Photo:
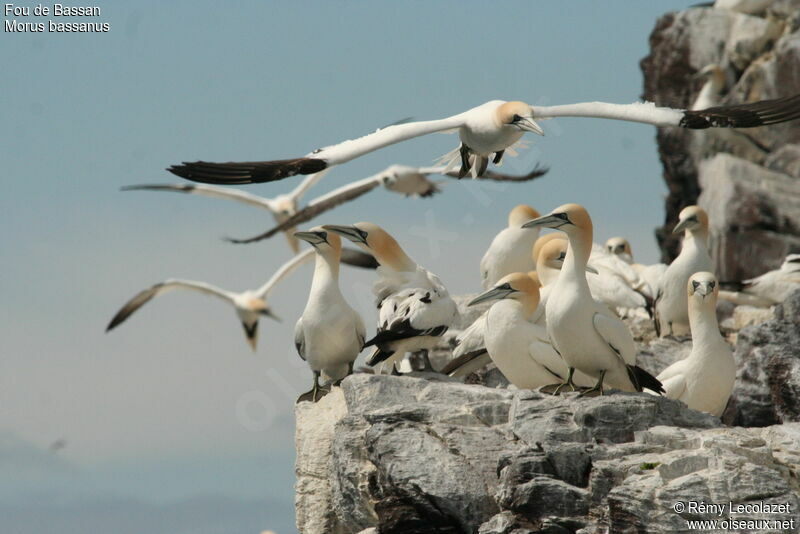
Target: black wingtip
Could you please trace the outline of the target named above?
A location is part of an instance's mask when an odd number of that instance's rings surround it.
[[[229,185],[235,185],[275,181],[299,174],[305,175],[312,174],[322,171],[328,166],[325,160],[314,158],[295,158],[295,159],[254,162],[234,162],[218,163],[201,161],[189,162],[184,162],[180,165],[171,165],[166,170],[182,178],[201,183]]]
[[[800,93],[790,97],[760,101],[737,105],[713,107],[701,110],[686,110],[678,126],[691,129],[704,129],[712,127],[747,128],[776,124],[793,120],[800,118]]]
[[[658,394],[662,395],[666,393],[661,382],[655,377],[645,370],[638,366],[627,366],[629,375],[638,392],[644,389],[648,389]]]

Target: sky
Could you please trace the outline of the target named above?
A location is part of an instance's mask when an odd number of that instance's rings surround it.
[[[639,99],[643,84],[638,61],[648,53],[648,36],[660,14],[688,6],[687,2],[579,2],[566,9],[561,1],[317,2],[245,1],[234,3],[196,1],[97,2],[101,16],[57,21],[110,23],[109,33],[0,33],[0,155],[3,165],[0,225],[0,516],[16,518],[7,533],[108,531],[129,532],[293,532],[293,401],[311,385],[311,374],[293,350],[292,331],[306,301],[312,269],[303,267],[271,294],[270,303],[283,322],[262,321],[259,349],[252,353],[231,308],[204,296],[176,292],[154,300],[111,334],[103,331],[114,312],[137,291],[171,276],[201,280],[234,290],[257,287],[291,256],[281,238],[246,246],[227,245],[220,236],[250,236],[270,227],[270,214],[239,204],[175,194],[118,191],[124,184],[181,182],[163,169],[182,160],[241,161],[294,157],[410,116],[417,120],[446,117],[495,98],[544,105],[596,100],[627,104]],[[478,260],[514,205],[524,202],[544,212],[566,202],[582,202],[594,217],[596,242],[618,235],[629,237],[637,261],[658,261],[653,229],[663,221],[664,186],[652,126],[596,120],[562,119],[541,122],[546,134],[516,158],[506,158],[503,171],[523,174],[538,162],[551,168],[547,177],[519,186],[448,181],[441,196],[412,200],[380,190],[325,215],[318,223],[377,222],[393,233],[414,259],[440,276],[454,295],[479,290]],[[384,149],[332,170],[310,193],[309,198],[394,164],[426,165],[458,145],[455,136],[437,134]],[[343,268],[340,287],[373,331],[372,272]],[[291,189],[299,178],[242,188],[270,197]]]

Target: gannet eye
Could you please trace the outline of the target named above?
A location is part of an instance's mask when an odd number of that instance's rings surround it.
[[[368,232],[366,232],[360,229],[356,228],[356,230],[359,236],[362,240],[366,241],[368,234]]]
[[[693,292],[697,290],[700,285],[701,284],[697,281],[692,281],[692,284]]]
[[[518,122],[522,120],[522,118],[520,115],[516,114],[514,114],[511,121],[512,124]]]
[[[561,261],[565,260],[566,254],[566,253],[562,251],[559,255],[557,259],[557,260]]]
[[[552,214],[556,217],[564,221],[569,221],[568,216],[567,214],[562,212],[563,213],[558,213]]]
[[[513,289],[510,285],[510,283],[505,283],[505,284],[498,286],[497,285],[497,289],[507,290],[509,291],[513,291]]]
[[[716,285],[716,282],[712,281],[710,283],[709,281],[709,286],[712,290]]]

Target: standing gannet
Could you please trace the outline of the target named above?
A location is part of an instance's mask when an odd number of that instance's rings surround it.
[[[228,241],[239,244],[256,242],[271,237],[279,232],[284,232],[310,220],[348,201],[353,200],[382,185],[389,190],[409,196],[427,197],[441,190],[426,177],[431,174],[441,174],[445,176],[454,176],[443,167],[413,167],[393,165],[380,173],[344,186],[313,200],[305,207],[271,229],[252,238],[242,239],[227,238]],[[520,182],[532,180],[546,174],[550,170],[537,164],[532,171],[524,175],[512,175],[488,171],[483,178],[495,181],[503,181]]]
[[[511,273],[535,270],[536,266],[531,251],[539,236],[540,232],[522,229],[522,224],[540,216],[539,212],[527,205],[521,204],[513,208],[508,214],[508,225],[496,235],[480,262],[481,283],[484,290],[493,287],[498,280]]]
[[[546,330],[532,322],[531,319],[539,304],[539,281],[525,273],[513,273],[504,277],[492,288],[473,299],[468,305],[473,305],[483,302],[497,300],[486,313],[486,326],[485,337],[486,349],[491,359],[507,379],[518,388],[534,389],[566,380],[568,369],[564,361],[552,347]],[[581,377],[579,385],[586,385],[586,377]]]
[[[719,291],[719,297],[737,304],[742,304],[759,307],[768,307],[783,302],[791,293],[800,288],[800,254],[790,254],[785,259],[779,269],[772,270],[757,277],[739,282],[722,282],[722,286],[728,289]]]
[[[268,161],[215,163],[200,161],[171,166],[167,170],[186,179],[204,183],[237,184],[268,182],[300,174],[313,174],[335,165],[341,164],[384,147],[427,134],[451,130],[458,131],[461,144],[458,151],[461,161],[460,176],[464,176],[475,166],[477,176],[481,176],[490,158],[496,164],[500,162],[505,150],[518,142],[525,132],[544,133],[534,119],[565,117],[600,118],[695,129],[714,127],[747,128],[789,121],[800,117],[800,94],[790,97],[736,105],[715,107],[704,110],[687,110],[659,107],[651,103],[637,103],[622,105],[599,102],[591,102],[554,106],[531,106],[523,102],[494,100],[453,116],[442,119],[392,125],[359,138],[318,149],[300,158]]]
[[[315,268],[308,300],[302,315],[295,325],[295,345],[301,358],[307,362],[314,375],[313,389],[297,398],[299,402],[306,399],[315,403],[320,390],[319,379],[322,373],[329,379],[340,380],[352,372],[353,363],[364,346],[366,331],[363,321],[359,314],[350,307],[342,295],[338,283],[341,249],[341,238],[319,225],[307,232],[295,232],[296,237],[310,243],[316,253]]]
[[[562,269],[551,290],[546,309],[547,332],[553,345],[569,367],[569,375],[565,384],[574,387],[573,375],[575,368],[598,380],[596,385],[585,393],[596,392],[603,394],[603,382],[625,391],[642,391],[642,387],[661,392],[661,384],[648,373],[635,365],[636,349],[633,338],[625,324],[607,308],[594,301],[587,282],[586,271],[592,248],[593,225],[589,214],[583,207],[576,204],[565,204],[547,215],[526,223],[525,227],[549,227],[565,232],[570,242]]]
[[[660,287],[660,281],[667,268],[666,264],[660,263],[648,265],[639,264],[634,262],[632,250],[630,243],[624,238],[620,237],[615,237],[607,240],[604,246],[608,254],[614,255],[630,265],[639,276],[645,285],[641,290],[649,297],[654,299],[656,296]]]
[[[699,110],[708,108],[718,105],[721,99],[721,93],[725,90],[726,84],[725,73],[718,64],[709,64],[699,71],[696,75],[696,77],[704,80],[704,84],[690,108],[692,110]]]
[[[708,251],[709,221],[707,213],[699,206],[687,206],[679,213],[678,222],[672,233],[684,232],[684,237],[680,253],[667,268],[661,280],[661,286],[655,300],[655,313],[654,322],[657,335],[671,335],[688,333],[689,327],[688,320],[687,295],[685,288],[690,276],[697,272],[712,271],[712,261]]]
[[[403,250],[394,238],[374,223],[361,222],[351,226],[324,225],[325,229],[340,234],[374,255],[380,266],[377,270],[378,278],[372,289],[377,298],[379,313],[377,333],[364,346],[375,346],[376,350],[365,362],[371,366],[386,361],[385,366],[391,366],[407,352],[426,351],[435,345],[457,317],[457,307],[439,278],[414,262]]]
[[[290,193],[279,195],[273,198],[268,198],[255,195],[233,188],[217,187],[210,185],[174,184],[144,184],[121,187],[122,191],[143,190],[177,192],[233,200],[264,209],[270,212],[277,224],[283,223],[298,211],[300,201],[307,191],[312,187],[328,172],[324,171],[307,177],[294,189]],[[296,255],[299,251],[299,242],[293,235],[294,227],[285,229],[284,234],[292,250]]]
[[[733,388],[737,369],[731,349],[720,333],[716,315],[716,305],[719,287],[713,274],[709,272],[698,272],[691,276],[685,289],[687,293],[689,322],[691,327],[692,347],[690,354],[684,359],[678,361],[663,370],[657,377],[662,383],[668,398],[683,401],[689,408],[706,412],[718,417],[723,413]]]
[[[279,320],[273,313],[267,302],[266,298],[278,283],[297,268],[311,259],[314,250],[310,249],[296,256],[279,268],[271,278],[258,289],[239,292],[231,292],[203,282],[177,279],[170,279],[152,286],[138,293],[125,304],[116,314],[106,328],[106,332],[110,331],[123,322],[141,307],[155,297],[175,289],[187,289],[218,297],[232,304],[244,329],[247,340],[253,350],[255,351],[258,337],[258,321],[261,316],[265,316]]]

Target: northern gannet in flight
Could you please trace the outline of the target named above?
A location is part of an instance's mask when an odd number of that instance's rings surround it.
[[[317,401],[320,390],[319,379],[321,374],[332,380],[340,380],[352,372],[353,363],[364,346],[366,335],[364,323],[359,314],[348,305],[340,290],[338,282],[341,248],[341,238],[337,235],[319,226],[307,232],[296,232],[295,236],[310,243],[316,253],[316,263],[308,300],[305,308],[295,327],[295,345],[301,358],[307,362],[314,375],[313,389],[298,398],[298,402],[305,400]]]
[[[721,99],[721,93],[725,90],[726,84],[725,73],[719,65],[715,64],[709,64],[698,72],[695,76],[700,79],[704,80],[703,85],[695,100],[689,109],[694,110],[699,110],[718,105]]]
[[[323,171],[307,177],[294,189],[290,193],[279,195],[273,198],[261,197],[238,189],[221,187],[210,185],[176,184],[141,184],[121,187],[122,191],[142,190],[175,192],[234,200],[269,211],[277,224],[281,224],[297,212],[299,208],[300,201],[307,191],[321,179],[327,171]],[[293,236],[294,228],[288,228],[284,233],[293,253],[297,254],[300,249],[299,241]]]
[[[361,222],[351,226],[324,225],[325,229],[339,234],[355,243],[374,256],[380,265],[377,270],[378,278],[373,287],[373,291],[377,298],[379,313],[377,333],[364,346],[375,346],[377,350],[365,361],[370,367],[385,361],[386,366],[394,363],[408,352],[427,350],[436,345],[458,315],[457,307],[439,278],[416,263],[406,254],[394,238],[376,224]]]
[[[765,273],[757,277],[739,282],[724,282],[720,284],[727,289],[719,291],[719,297],[735,303],[759,307],[768,307],[782,302],[794,291],[800,289],[800,254],[789,254],[779,268]]]
[[[652,375],[635,365],[636,351],[634,340],[626,325],[607,308],[594,301],[587,282],[586,271],[592,248],[593,225],[589,214],[583,207],[576,204],[567,204],[557,208],[547,215],[526,223],[526,227],[549,227],[565,232],[570,242],[562,269],[551,290],[546,309],[547,332],[553,345],[569,367],[568,379],[564,384],[574,388],[573,373],[577,369],[598,380],[595,386],[583,394],[596,391],[602,394],[604,382],[624,391],[641,391],[644,387],[660,393],[661,385]]]
[[[233,305],[237,316],[242,325],[248,342],[255,351],[258,337],[258,322],[260,317],[264,316],[279,320],[267,302],[267,297],[277,284],[300,266],[312,259],[313,249],[309,249],[294,257],[279,268],[268,281],[259,288],[240,292],[232,292],[203,282],[179,279],[170,279],[156,284],[136,294],[116,313],[106,328],[107,332],[115,328],[153,298],[176,289],[186,289],[217,297]],[[350,250],[348,254],[348,262],[357,266],[374,268],[370,261],[374,258],[364,256],[363,252]]]
[[[539,280],[525,273],[512,273],[499,280],[495,286],[472,300],[468,305],[473,305],[483,302],[497,300],[486,313],[486,324],[485,337],[486,349],[491,359],[507,379],[518,388],[535,389],[555,382],[560,383],[566,380],[568,370],[564,361],[552,347],[546,330],[531,320],[539,304]],[[588,377],[582,376],[576,380],[579,386],[591,385],[591,381]]]
[[[411,167],[399,165],[394,165],[372,176],[346,185],[313,200],[304,208],[296,212],[290,217],[271,229],[255,237],[244,239],[226,239],[237,244],[256,242],[268,238],[309,221],[323,213],[348,201],[353,200],[382,185],[389,190],[411,196],[427,197],[441,190],[426,177],[431,174],[441,174],[447,176],[453,176],[444,166],[434,167]],[[488,171],[483,178],[498,181],[524,182],[543,176],[548,172],[548,168],[536,165],[532,171],[524,175],[512,175]]]
[[[689,327],[686,286],[690,276],[697,272],[712,272],[712,261],[708,251],[709,221],[707,213],[699,206],[687,206],[679,214],[677,225],[673,228],[673,233],[685,232],[680,253],[667,268],[661,280],[661,285],[655,300],[655,311],[654,322],[657,335],[662,336],[688,333]]]
[[[536,266],[531,253],[532,248],[539,236],[539,232],[522,229],[521,225],[541,215],[529,205],[519,204],[508,213],[508,225],[496,235],[480,262],[481,286],[486,290],[494,286],[496,282],[508,274],[535,270]]]
[[[604,246],[607,252],[618,257],[623,261],[629,264],[638,274],[646,285],[646,288],[642,288],[642,292],[646,292],[647,296],[654,299],[658,292],[661,280],[667,268],[666,264],[660,263],[649,265],[645,265],[634,262],[631,245],[625,238],[619,237],[615,237],[607,240]]]
[[[716,305],[719,287],[715,277],[709,272],[698,272],[691,276],[685,289],[688,295],[688,312],[692,338],[692,350],[686,358],[678,361],[663,370],[657,378],[662,383],[668,398],[680,400],[690,408],[706,412],[719,417],[724,411],[734,385],[737,368],[731,349],[720,333],[716,315]]]
[[[384,147],[427,134],[451,130],[458,132],[461,143],[458,153],[461,160],[460,176],[465,176],[474,165],[477,169],[476,175],[481,177],[490,159],[496,164],[500,162],[505,151],[520,140],[524,133],[531,132],[543,135],[543,130],[535,120],[562,117],[580,117],[601,118],[644,123],[659,126],[674,126],[695,129],[714,127],[747,128],[789,121],[800,117],[800,94],[790,97],[736,105],[715,107],[703,110],[686,110],[655,106],[651,103],[635,103],[625,105],[591,102],[554,106],[534,106],[518,101],[493,100],[464,112],[443,119],[391,125],[359,138],[318,149],[300,158],[268,161],[215,163],[200,161],[171,166],[167,170],[179,176],[196,182],[218,184],[242,184],[274,181],[298,174],[313,174],[335,165],[341,164]]]

